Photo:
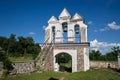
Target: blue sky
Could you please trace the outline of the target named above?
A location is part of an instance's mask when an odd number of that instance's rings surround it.
[[[43,27],[46,26],[47,26],[47,22],[51,16],[53,16],[58,17],[61,12],[64,8],[68,8],[67,9],[72,16],[77,12],[78,13],[85,18],[85,22],[88,26],[88,41],[91,42],[91,47],[93,47],[95,49],[100,49],[102,50],[100,51],[105,52],[105,49],[101,49],[101,46],[105,48],[113,46],[120,46],[120,4],[120,0],[0,0],[0,36],[5,36],[10,37],[8,36],[12,33],[16,34],[16,36],[31,36],[36,41],[34,42],[42,43],[44,38],[44,31]],[[109,48],[106,52],[110,50]]]

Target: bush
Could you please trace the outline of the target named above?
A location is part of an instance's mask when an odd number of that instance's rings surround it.
[[[4,70],[5,69],[7,69],[8,70],[12,68],[11,66],[11,62],[8,58],[6,54],[4,52],[0,52],[0,61],[4,62],[3,63]]]
[[[8,71],[9,70],[5,69],[2,71],[2,76],[3,78],[7,77]]]

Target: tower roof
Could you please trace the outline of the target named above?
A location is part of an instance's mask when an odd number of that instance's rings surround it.
[[[72,20],[82,20],[83,22],[83,17],[81,16],[77,13],[75,13],[75,14],[72,18]]]
[[[59,20],[61,18],[71,18],[71,15],[69,13],[65,7],[59,16]]]
[[[49,19],[48,23],[51,23],[58,22],[58,21],[55,16],[53,16]]]

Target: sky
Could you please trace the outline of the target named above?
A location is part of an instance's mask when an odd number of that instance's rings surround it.
[[[71,15],[72,17],[76,12],[79,13],[85,20],[85,24],[89,25],[88,26],[88,40],[91,44],[91,49],[99,50],[103,53],[110,52],[112,46],[120,46],[120,0],[0,0],[0,36],[4,36],[9,37],[11,33],[16,34],[16,37],[20,36],[24,36],[25,37],[29,36],[33,37],[34,41],[37,43],[43,43],[45,31],[44,33],[44,27],[48,25],[48,21],[51,17],[52,16],[58,17],[64,8],[66,8]]]

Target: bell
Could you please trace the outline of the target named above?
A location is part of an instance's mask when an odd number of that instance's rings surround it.
[[[63,30],[65,32],[67,32],[67,27],[64,27]]]
[[[79,26],[75,26],[75,33],[78,34],[79,34]]]
[[[53,32],[53,35],[55,35],[55,32]]]
[[[78,29],[74,31],[76,32],[74,33],[79,34],[79,30]]]

